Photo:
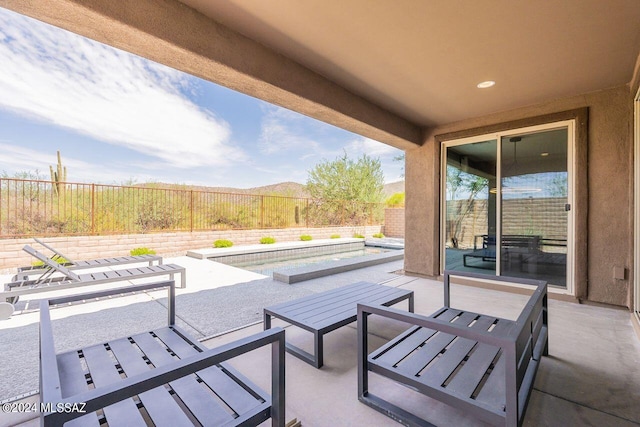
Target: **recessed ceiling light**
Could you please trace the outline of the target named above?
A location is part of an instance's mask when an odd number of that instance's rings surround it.
[[[481,89],[488,88],[489,88],[495,85],[495,81],[485,81],[478,84],[477,83],[477,87]]]
[[[547,152],[543,152],[540,154],[542,157],[546,157],[549,156],[549,153]]]

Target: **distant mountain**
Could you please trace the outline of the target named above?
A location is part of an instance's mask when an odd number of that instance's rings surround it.
[[[275,184],[245,189],[229,187],[219,187],[197,186],[181,185],[158,183],[138,184],[142,187],[182,188],[190,190],[227,193],[246,194],[271,195],[278,195],[290,197],[310,197],[303,184],[292,182],[283,182]],[[404,192],[404,181],[400,181],[392,183],[385,184],[383,191],[386,197],[399,192]]]
[[[386,197],[388,197],[396,193],[401,193],[405,191],[405,180],[401,181],[385,184],[384,189],[384,193]]]

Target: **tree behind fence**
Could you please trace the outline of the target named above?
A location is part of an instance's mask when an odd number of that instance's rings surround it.
[[[383,223],[385,205],[350,201],[323,200],[277,196],[212,192],[183,189],[72,183],[64,183],[64,191],[56,191],[56,183],[51,181],[15,179],[2,178],[0,182],[0,237],[16,237],[65,235],[141,233],[159,231],[191,231],[233,229],[258,229],[325,226],[371,225]]]

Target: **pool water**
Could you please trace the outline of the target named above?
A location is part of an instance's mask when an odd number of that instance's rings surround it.
[[[372,254],[376,254],[390,251],[390,249],[379,248],[375,247],[366,247],[356,250],[331,254],[309,256],[283,260],[268,260],[248,262],[226,261],[217,261],[219,262],[261,274],[271,276],[274,271],[290,270],[295,268],[339,260],[360,257]]]

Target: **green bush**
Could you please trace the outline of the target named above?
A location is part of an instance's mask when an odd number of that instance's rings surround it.
[[[144,247],[138,247],[140,248],[135,248],[130,251],[130,255],[132,256],[145,255],[155,255],[157,251]]]
[[[229,240],[225,239],[217,239],[213,244],[214,247],[217,248],[222,248],[231,247],[233,246],[233,242]]]
[[[353,238],[363,238],[361,239],[365,238],[365,236],[361,234],[358,233],[354,233]]]
[[[301,235],[300,238],[301,241],[310,241],[312,240],[312,236],[308,235]]]
[[[276,242],[275,238],[267,236],[260,239],[260,243],[263,244],[272,244]]]
[[[386,203],[387,207],[404,207],[405,201],[405,193],[403,192],[401,193],[396,193],[392,195],[387,199],[385,203]]]
[[[385,237],[383,233],[377,233],[372,235],[374,236],[372,237],[377,238],[383,238]]]
[[[55,259],[51,259],[61,265],[71,264],[70,263],[67,259],[66,259],[62,257],[56,257]],[[44,262],[39,260],[37,261],[33,261],[31,265],[35,267],[37,267],[44,266]]]
[[[337,239],[341,237],[339,234],[333,234],[329,237],[332,239]]]

